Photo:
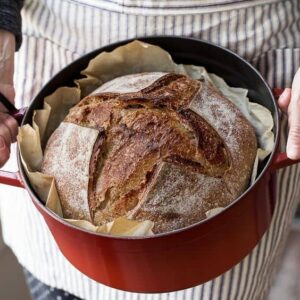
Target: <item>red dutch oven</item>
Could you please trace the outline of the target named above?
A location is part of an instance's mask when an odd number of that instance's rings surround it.
[[[0,183],[21,187],[28,191],[35,206],[44,218],[62,253],[78,270],[98,282],[114,288],[134,292],[168,292],[192,287],[214,278],[228,270],[243,259],[257,244],[267,229],[271,221],[276,199],[275,191],[276,169],[298,162],[287,159],[287,154],[278,152],[279,132],[279,112],[272,92],[263,78],[249,63],[231,51],[208,42],[190,38],[168,36],[140,38],[140,40],[159,46],[168,51],[177,63],[200,65],[206,67],[208,71],[221,76],[230,85],[249,89],[248,96],[269,109],[272,113],[274,121],[275,147],[268,159],[259,167],[259,175],[255,183],[230,205],[220,213],[210,218],[179,230],[149,237],[119,237],[93,233],[69,224],[45,207],[32,188],[23,168],[18,154],[19,173],[11,173],[0,171]],[[21,124],[31,124],[33,110],[42,108],[44,98],[61,86],[73,85],[73,80],[80,77],[80,71],[86,68],[90,60],[103,51],[110,51],[131,41],[126,40],[96,50],[78,59],[62,70],[47,83],[33,100],[30,106],[26,111]],[[280,90],[274,92],[279,94]]]

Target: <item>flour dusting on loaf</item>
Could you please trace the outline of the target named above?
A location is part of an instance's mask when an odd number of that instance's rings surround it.
[[[88,193],[89,171],[90,158],[92,154],[93,148],[98,135],[98,131],[93,129],[81,127],[75,124],[62,122],[52,135],[48,141],[44,155],[44,159],[42,167],[42,172],[54,177],[62,205],[64,216],[67,218],[91,220],[90,211],[88,204]]]
[[[248,186],[257,149],[256,139],[254,130],[238,108],[206,82],[198,81],[180,74],[155,72],[129,75],[117,78],[103,85],[72,108],[64,121],[47,142],[42,172],[54,176],[63,208],[66,217],[90,220],[94,225],[103,225],[121,216],[137,220],[150,220],[154,222],[154,233],[166,232],[187,226],[206,218],[206,212],[217,207],[224,207],[236,199]],[[75,153],[70,147],[64,144],[77,144]]]
[[[232,158],[231,163],[231,167],[226,173],[224,177],[228,188],[232,193],[235,198],[244,191],[248,184],[248,177],[252,170],[253,163],[251,163],[255,157],[256,153],[257,143],[251,123],[245,121],[245,118],[236,106],[210,86],[205,84],[203,84],[201,89],[189,105],[189,108],[196,112],[198,114],[214,127],[220,136],[225,142],[228,148]]]
[[[167,73],[159,72],[154,72],[152,73],[148,73],[147,76],[140,76],[140,74],[135,74],[128,76],[124,76],[116,78],[110,81],[105,83],[93,92],[92,94],[105,93],[109,92],[114,93],[126,93],[137,92],[141,90],[142,89],[146,88],[152,84],[161,77]]]

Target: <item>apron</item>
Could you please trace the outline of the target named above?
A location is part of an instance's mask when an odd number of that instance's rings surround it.
[[[300,62],[300,1],[295,0],[247,1],[224,1],[190,0],[184,1],[174,0],[168,1],[148,0],[142,1],[132,0],[31,0],[26,2],[23,11],[23,44],[16,56],[15,84],[17,106],[26,106],[43,85],[58,71],[73,60],[85,53],[109,43],[124,39],[148,35],[183,35],[208,40],[233,50],[251,62],[262,74],[272,87],[289,87]],[[144,299],[151,300],[250,299],[266,299],[279,257],[285,244],[291,222],[298,203],[300,190],[300,168],[296,165],[278,172],[277,201],[273,219],[270,227],[261,241],[249,255],[232,269],[217,278],[202,285],[182,291],[162,294],[138,294],[119,291],[97,283],[76,270],[60,253],[44,221],[33,205],[25,190],[4,186],[0,187],[0,212],[5,242],[12,248],[20,263],[36,277],[47,285],[62,289],[84,299],[101,300],[125,299],[130,300]],[[5,169],[16,170],[15,152]],[[282,149],[286,145],[285,135],[287,124],[286,119],[282,125]]]

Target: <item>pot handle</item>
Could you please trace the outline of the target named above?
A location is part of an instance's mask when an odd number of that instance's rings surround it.
[[[286,152],[281,152],[283,153],[278,153],[274,159],[273,163],[272,164],[272,169],[275,170],[286,167],[291,165],[296,164],[300,162],[300,158],[299,160],[292,160],[288,158]],[[278,99],[284,90],[285,89],[279,88],[273,88],[272,91],[274,96],[277,101]]]
[[[21,126],[21,124],[25,115],[26,111],[27,111],[27,107],[23,107],[14,112],[10,113],[9,114],[14,118],[15,118],[18,123],[19,126]]]
[[[2,170],[0,170],[0,184],[3,184],[18,187],[24,188],[24,185],[21,179],[20,173],[18,171],[16,172],[10,172]],[[5,105],[8,109],[8,114],[9,114],[14,118],[15,118],[18,123],[19,127],[21,125],[22,121],[27,110],[27,106],[20,109],[15,109],[13,106],[13,109],[9,109],[6,104],[8,100],[6,102],[2,102],[7,99],[1,94],[1,103]]]
[[[300,163],[300,159],[296,160],[293,160],[288,158],[286,153],[284,152],[282,153],[278,153],[274,159],[274,160],[271,167],[272,167],[273,170],[277,170],[282,168],[290,166],[294,164]]]
[[[18,187],[24,188],[24,185],[21,179],[20,173],[18,172],[11,172],[0,170],[0,184],[3,184]]]
[[[27,109],[26,107],[20,108],[22,109],[17,109],[14,105],[14,104],[10,102],[6,96],[0,92],[0,102],[7,110],[7,114],[8,114],[13,117],[17,121],[19,126],[21,125],[23,119]]]

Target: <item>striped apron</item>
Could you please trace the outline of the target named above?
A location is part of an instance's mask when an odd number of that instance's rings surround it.
[[[300,1],[294,0],[239,1],[173,0],[169,1],[149,0],[30,0],[25,3],[23,11],[23,44],[16,57],[15,88],[17,106],[26,106],[46,81],[64,66],[88,51],[119,40],[146,35],[183,35],[208,40],[231,49],[251,62],[262,74],[272,87],[289,87],[300,62]],[[299,198],[300,188],[299,180],[300,172],[297,165],[278,171],[277,202],[271,226],[259,244],[243,261],[221,276],[200,286],[173,293],[146,295],[119,291],[99,284],[79,272],[62,256],[42,218],[34,207],[26,191],[4,186],[0,188],[0,211],[5,241],[13,250],[22,265],[43,282],[51,286],[63,289],[84,299],[110,300],[119,299],[129,300],[144,299],[152,300],[181,299],[193,300],[208,299],[266,299],[277,263],[284,245]],[[15,159],[11,159],[6,168],[16,169]],[[284,120],[282,130],[283,137],[288,123]],[[285,137],[281,141],[284,149]]]

